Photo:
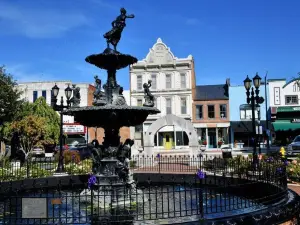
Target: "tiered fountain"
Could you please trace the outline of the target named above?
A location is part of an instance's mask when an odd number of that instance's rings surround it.
[[[104,92],[101,86],[101,80],[95,75],[95,88],[93,106],[72,108],[65,111],[64,114],[74,116],[75,121],[85,126],[92,127],[102,127],[105,131],[105,137],[102,145],[92,147],[93,169],[96,178],[96,182],[93,187],[110,197],[105,199],[99,197],[98,202],[99,207],[106,208],[104,207],[126,202],[127,196],[122,193],[129,193],[123,189],[132,188],[133,181],[129,178],[129,160],[131,153],[130,149],[133,144],[133,140],[127,139],[124,144],[120,143],[119,128],[124,127],[136,126],[143,123],[149,114],[155,114],[160,112],[158,109],[154,108],[153,97],[149,90],[149,84],[144,84],[145,98],[145,102],[142,107],[132,106],[128,106],[122,93],[124,89],[117,83],[116,76],[116,71],[137,62],[136,58],[130,55],[120,53],[116,48],[121,36],[122,31],[126,25],[124,21],[128,18],[134,18],[134,15],[127,15],[126,10],[122,7],[121,13],[112,24],[113,26],[112,30],[103,35],[107,41],[107,47],[103,53],[87,56],[85,61],[107,71],[107,82],[103,86]],[[113,50],[109,45],[113,45]],[[82,193],[87,193],[87,190]]]

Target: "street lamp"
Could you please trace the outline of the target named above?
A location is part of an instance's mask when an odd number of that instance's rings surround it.
[[[251,88],[252,85],[252,83],[251,79],[249,79],[248,75],[247,77],[244,81],[244,86],[246,90],[247,99],[247,103],[250,104],[251,104],[252,118],[252,122],[253,138],[254,138],[253,143],[253,159],[255,163],[257,159],[257,152],[256,148],[257,142],[256,132],[255,115],[255,108],[257,107],[264,102],[264,98],[260,96],[259,95],[259,88],[261,83],[261,79],[258,74],[257,72],[254,78],[253,76],[253,81],[254,87]],[[250,93],[250,88],[251,90],[251,92]],[[255,87],[255,91],[254,89]]]
[[[64,105],[63,96],[61,96],[61,98],[60,105],[57,105],[57,98],[59,91],[59,87],[55,84],[56,85],[52,88],[51,101],[51,105],[54,110],[60,112],[60,149],[58,166],[56,172],[58,173],[62,173],[64,172],[63,153],[63,110],[69,108],[70,106],[70,100],[72,93],[73,90],[68,86],[65,90],[65,95],[67,99],[67,105]]]

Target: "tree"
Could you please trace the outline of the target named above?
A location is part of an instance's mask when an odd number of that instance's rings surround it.
[[[14,118],[17,113],[20,109],[24,101],[20,98],[22,93],[17,87],[17,84],[14,79],[12,75],[7,73],[4,66],[1,66],[0,69],[0,125],[1,125],[6,122],[11,122]]]
[[[45,97],[40,97],[33,103],[25,102],[22,106],[22,110],[19,111],[16,116],[16,120],[21,120],[31,115],[37,116],[37,117],[46,119],[45,120],[45,122],[42,126],[45,128],[46,132],[41,138],[41,142],[40,143],[44,145],[50,144],[54,144],[58,142],[60,131],[60,120],[59,116],[46,102],[44,98]]]
[[[32,108],[32,115],[34,115],[45,119],[45,124],[44,124],[46,131],[45,136],[44,134],[42,142],[44,145],[49,144],[53,144],[58,142],[60,133],[60,118],[56,111],[53,110],[46,102],[45,98],[44,97],[40,97],[33,103]]]
[[[18,121],[12,122],[11,127],[13,131],[18,132],[20,140],[20,144],[23,149],[27,155],[30,153],[34,146],[41,145],[42,143],[41,144],[42,137],[44,137],[47,131],[46,130],[46,119],[35,115],[29,115]]]

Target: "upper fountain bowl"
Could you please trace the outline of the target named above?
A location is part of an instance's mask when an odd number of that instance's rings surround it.
[[[99,68],[107,70],[118,70],[126,67],[129,65],[136,63],[138,60],[134,57],[130,55],[120,53],[120,52],[113,50],[109,48],[106,48],[103,53],[90,55],[91,56],[86,57],[85,61],[98,67]]]
[[[119,128],[124,126],[128,127],[142,124],[146,119],[149,114],[156,114],[161,112],[157,108],[151,107],[130,106],[124,105],[121,106],[108,104],[104,106],[89,106],[77,108],[71,108],[64,111],[64,115],[74,116],[74,120],[85,126],[92,127],[119,127]]]

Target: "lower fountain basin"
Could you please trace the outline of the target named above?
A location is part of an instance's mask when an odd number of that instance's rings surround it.
[[[121,222],[121,224],[162,224],[191,223],[199,224],[199,220],[203,217],[207,220],[214,220],[230,216],[234,216],[255,213],[268,208],[268,205],[261,204],[245,198],[226,193],[217,193],[210,189],[206,188],[199,188],[187,186],[176,185],[172,186],[165,185],[158,187],[146,187],[134,188],[123,195],[128,197],[124,200],[123,196],[119,196],[111,203],[111,196],[104,192],[97,192],[96,190],[93,194],[87,192],[83,195],[80,189],[60,191],[54,190],[45,192],[41,191],[32,193],[24,193],[14,196],[9,199],[0,201],[0,224],[70,224],[74,225],[81,224],[89,225],[94,224],[101,224],[108,221],[112,224],[116,222]],[[22,198],[29,198],[27,197],[42,198],[47,199],[48,219],[22,219],[22,210],[21,206]],[[61,199],[61,204],[53,204],[53,199]],[[105,204],[100,207],[99,198]],[[289,200],[282,200],[287,202]]]
[[[111,105],[106,105],[104,106],[91,106],[76,108],[71,108],[64,111],[64,114],[67,115],[73,116],[76,121],[83,125],[91,127],[121,127],[125,126],[127,127],[131,126],[135,126],[143,123],[146,119],[149,114],[156,114],[161,112],[157,108],[149,107],[131,106],[121,105],[123,106]]]

